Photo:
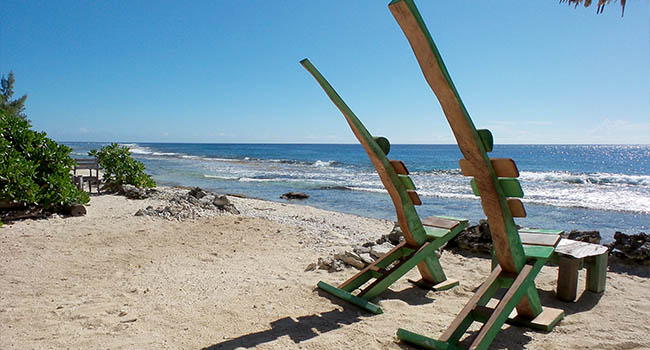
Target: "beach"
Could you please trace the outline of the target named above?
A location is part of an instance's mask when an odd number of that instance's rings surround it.
[[[322,270],[306,271],[306,267],[324,257],[388,233],[393,227],[392,221],[367,218],[288,203],[233,197],[227,197],[239,211],[238,215],[223,213],[182,221],[169,220],[161,217],[133,215],[140,209],[165,205],[164,199],[131,200],[117,195],[92,196],[85,216],[20,221],[0,227],[0,343],[3,349],[324,349],[348,348],[369,349],[404,349],[409,347],[397,342],[396,331],[400,327],[435,338],[439,336],[490,273],[490,261],[485,257],[445,250],[440,260],[448,276],[460,280],[460,286],[441,292],[426,291],[412,286],[406,278],[417,278],[417,271],[411,271],[376,300],[385,312],[380,315],[372,315],[314,288],[320,279],[334,285],[341,283],[357,271],[351,267],[332,273]],[[536,281],[543,305],[564,309],[566,316],[549,334],[506,325],[492,344],[491,349],[650,349],[650,308],[647,297],[650,284],[647,267],[609,266],[606,291],[601,295],[585,292],[575,303],[561,302],[554,297],[557,267],[545,266]],[[580,270],[580,294],[584,288],[585,271]],[[162,191],[183,191],[164,187]]]

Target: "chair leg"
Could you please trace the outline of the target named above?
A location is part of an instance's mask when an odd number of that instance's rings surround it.
[[[597,256],[590,257],[585,259],[587,264],[587,275],[586,290],[597,293],[601,293],[605,291],[606,281],[607,266],[607,262],[608,256],[606,251],[605,253]]]

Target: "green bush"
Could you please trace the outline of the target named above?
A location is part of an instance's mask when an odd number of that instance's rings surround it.
[[[41,206],[48,211],[53,212],[67,211],[72,203],[86,204],[89,200],[88,194],[79,190],[72,184],[70,173],[75,161],[69,156],[71,148],[58,144],[46,136],[46,132],[37,132],[31,129],[31,123],[16,110],[9,111],[0,104],[0,199],[16,202],[25,206]]]
[[[120,185],[127,184],[133,185],[139,188],[148,188],[155,187],[156,183],[149,175],[144,172],[145,168],[144,164],[132,158],[129,150],[127,147],[112,143],[111,145],[105,146],[99,150],[92,150],[88,154],[95,157],[103,171],[103,180],[105,184],[104,188],[110,191],[117,191]]]

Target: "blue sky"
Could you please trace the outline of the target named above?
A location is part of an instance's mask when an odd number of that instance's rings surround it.
[[[3,0],[0,15],[0,74],[15,71],[17,94],[28,93],[27,114],[33,125],[58,141],[183,142],[356,143],[342,116],[298,61],[309,57],[373,134],[388,136],[392,143],[455,143],[435,97],[426,84],[407,41],[387,8],[388,1],[166,1],[104,2]],[[650,143],[650,1],[629,0],[623,19],[618,4],[610,4],[600,16],[595,14],[596,8],[570,7],[554,1],[422,1],[416,2],[441,52],[452,77],[477,127],[492,129],[496,143]]]

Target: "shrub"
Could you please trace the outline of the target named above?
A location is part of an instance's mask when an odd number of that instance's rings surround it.
[[[104,188],[110,191],[117,191],[119,187],[124,184],[128,184],[133,185],[139,188],[148,188],[155,187],[156,183],[149,175],[144,172],[145,168],[144,164],[132,158],[128,148],[124,146],[120,146],[114,142],[111,145],[105,146],[99,150],[92,150],[88,154],[95,157],[103,171],[103,180],[105,184]]]
[[[69,156],[71,148],[58,144],[46,136],[46,132],[37,132],[30,129],[32,124],[17,111],[8,111],[0,104],[0,198],[12,202],[16,202],[24,206],[42,206],[46,211],[55,212],[67,211],[73,203],[86,204],[89,200],[88,194],[77,189],[71,182],[70,172],[74,164],[74,160]]]

